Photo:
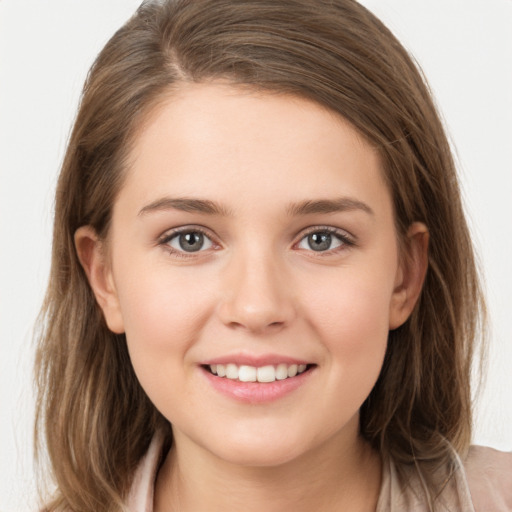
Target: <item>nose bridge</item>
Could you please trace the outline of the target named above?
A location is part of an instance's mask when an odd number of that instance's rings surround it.
[[[223,322],[233,327],[241,327],[254,332],[259,332],[284,326],[290,322],[294,315],[294,306],[290,287],[285,278],[283,264],[274,251],[257,243],[253,243],[234,252],[225,271],[226,272],[224,300],[220,306],[220,314]]]

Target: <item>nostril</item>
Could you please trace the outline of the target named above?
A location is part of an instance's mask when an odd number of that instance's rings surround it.
[[[246,318],[244,322],[236,321],[232,321],[227,324],[227,326],[233,329],[237,329],[248,330],[257,334],[261,334],[273,332],[276,332],[283,328],[287,323],[283,321],[267,322],[263,319],[251,318]]]

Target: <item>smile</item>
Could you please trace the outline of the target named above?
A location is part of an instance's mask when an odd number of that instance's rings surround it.
[[[259,367],[244,365],[239,365],[231,364],[213,364],[205,367],[214,375],[231,380],[242,382],[248,382],[271,383],[276,381],[280,381],[292,378],[304,372],[308,369],[308,365],[304,364],[288,364],[268,365]]]

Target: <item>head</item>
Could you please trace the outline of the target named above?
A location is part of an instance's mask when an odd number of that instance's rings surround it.
[[[398,259],[405,266],[415,258],[414,247],[425,247],[428,231],[428,256],[419,286],[404,316],[391,325],[377,380],[359,410],[359,433],[377,450],[405,463],[420,460],[440,461],[446,456],[446,440],[461,452],[468,446],[471,428],[469,375],[473,344],[481,305],[472,247],[463,212],[450,148],[424,80],[406,51],[375,17],[354,1],[249,1],[190,1],[148,2],[110,40],[90,70],[57,189],[51,281],[44,311],[45,326],[38,354],[39,400],[38,428],[43,429],[62,499],[78,508],[111,509],[126,489],[132,472],[157,428],[165,429],[171,443],[170,425],[143,391],[130,360],[123,326],[115,326],[101,308],[78,256],[75,235],[87,225],[108,259],[115,207],[127,185],[135,150],[162,110],[192,92],[217,83],[248,98],[266,98],[270,101],[303,101],[347,127],[375,157],[389,199]]]

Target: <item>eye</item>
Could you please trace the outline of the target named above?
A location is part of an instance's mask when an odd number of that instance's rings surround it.
[[[345,235],[336,230],[318,229],[309,233],[301,239],[297,246],[300,249],[311,250],[317,252],[324,252],[334,250],[344,246],[353,245],[352,241]]]
[[[213,244],[210,238],[200,231],[196,230],[189,230],[187,231],[182,231],[169,236],[162,242],[166,244],[176,251],[191,253],[207,250],[213,246]]]

